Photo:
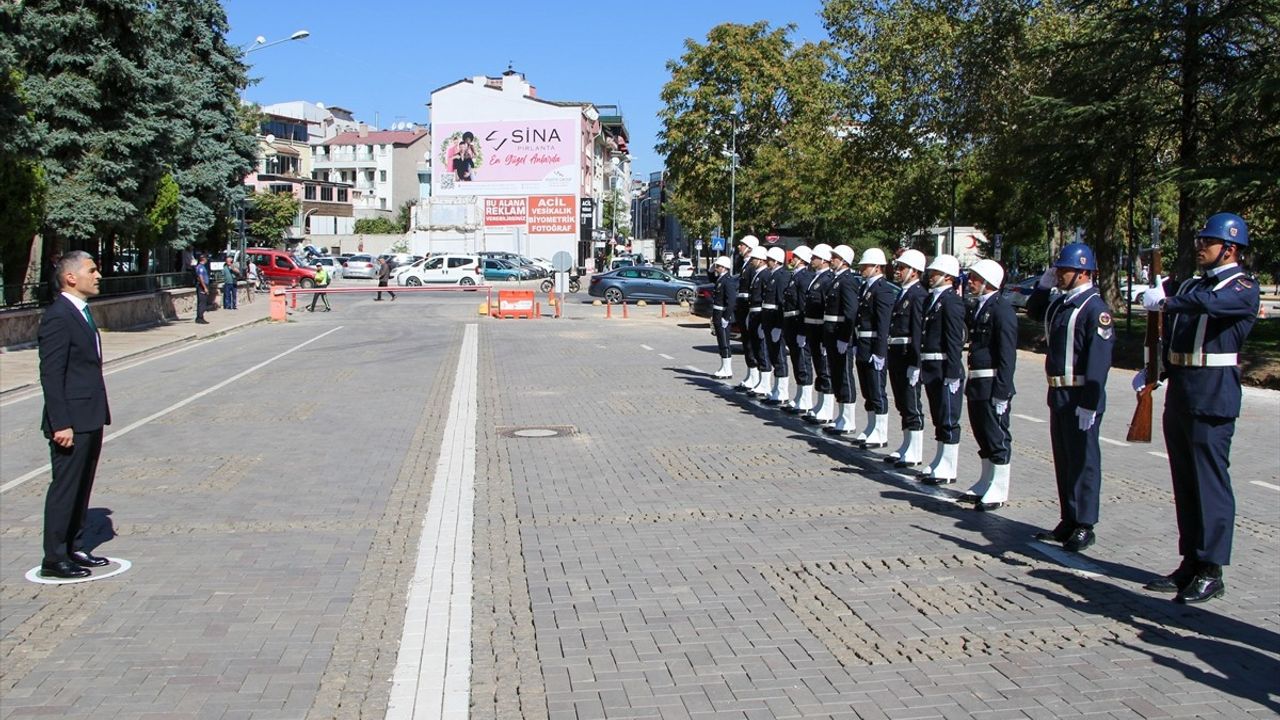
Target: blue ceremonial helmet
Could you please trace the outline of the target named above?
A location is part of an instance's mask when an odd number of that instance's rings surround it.
[[[1218,213],[1208,218],[1204,227],[1197,233],[1197,237],[1213,238],[1244,247],[1249,246],[1247,223],[1240,216],[1230,213]]]
[[[1083,243],[1069,243],[1062,248],[1054,267],[1062,269],[1087,270],[1093,272],[1097,272],[1097,265],[1092,249]]]

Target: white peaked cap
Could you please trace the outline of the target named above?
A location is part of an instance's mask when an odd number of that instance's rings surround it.
[[[838,256],[848,264],[852,264],[854,255],[854,249],[847,245],[839,245],[833,249],[834,254]]]
[[[927,269],[931,271],[938,271],[950,276],[955,277],[959,277],[959,261],[952,255],[943,254],[936,257],[930,264]]]
[[[873,265],[882,266],[888,264],[885,254],[879,247],[873,247],[864,251],[859,261],[858,265]]]
[[[765,248],[757,246],[753,246],[749,254],[749,259],[767,259],[767,252]]]
[[[908,249],[902,253],[902,255],[897,258],[895,262],[899,264],[904,265],[922,273],[926,270],[926,257],[921,251],[913,249]]]
[[[990,259],[983,259],[978,261],[970,267],[970,272],[978,275],[988,284],[998,289],[1001,287],[1004,277],[1004,270],[998,262]]]
[[[716,258],[714,262],[715,266],[721,267],[732,270],[732,260],[726,256],[721,256]]]
[[[820,243],[813,248],[812,255],[821,260],[829,262],[832,258],[832,248],[828,245],[824,243]]]
[[[767,259],[781,263],[786,261],[786,253],[784,249],[779,247],[772,247],[767,252]]]
[[[792,252],[793,256],[799,258],[802,262],[807,263],[810,261],[813,255],[813,251],[808,246],[802,245],[795,248]]]
[[[759,247],[759,240],[753,235],[745,235],[738,242],[738,244],[743,244],[751,248]]]

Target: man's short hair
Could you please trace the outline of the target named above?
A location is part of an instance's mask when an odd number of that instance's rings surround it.
[[[94,261],[93,256],[88,252],[81,250],[75,250],[64,253],[57,263],[55,273],[59,286],[61,286],[63,276],[68,273],[78,271],[80,266],[84,260]]]

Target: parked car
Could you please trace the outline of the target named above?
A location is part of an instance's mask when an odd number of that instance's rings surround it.
[[[616,270],[620,268],[634,266],[635,262],[629,257],[618,257],[613,259],[610,265],[610,271]]]
[[[1040,278],[1038,274],[1024,278],[1015,283],[1003,285],[1002,293],[1016,310],[1025,310],[1029,297],[1036,288]],[[1056,296],[1060,291],[1056,287],[1051,289],[1050,294],[1051,298]]]
[[[695,275],[696,269],[692,260],[686,259],[682,259],[677,261],[674,271],[675,277],[684,278],[691,278]]]
[[[691,281],[677,278],[664,270],[651,266],[626,267],[601,274],[593,275],[590,280],[589,294],[594,297],[602,297],[607,303],[616,304],[636,300],[646,300],[693,303],[696,298],[697,285]]]
[[[357,254],[350,257],[344,269],[344,277],[349,278],[358,277],[368,279],[376,279],[378,275],[378,267],[376,259],[372,254]]]
[[[516,253],[505,251],[484,251],[477,254],[483,258],[500,259],[511,263],[517,267],[527,270],[529,277],[538,278],[544,277],[550,272],[532,260]]]
[[[528,272],[507,261],[494,258],[485,258],[481,259],[483,266],[483,275],[485,280],[498,281],[518,281],[528,278]]]
[[[344,277],[344,268],[339,258],[332,256],[321,256],[323,257],[313,258],[313,266],[324,266],[331,279],[339,279]]]
[[[245,252],[258,268],[260,275],[273,284],[296,285],[305,288],[313,287],[315,283],[315,271],[301,264],[290,254],[285,251],[267,248],[250,248]]]
[[[484,281],[483,267],[480,257],[473,255],[435,255],[411,266],[409,270],[397,276],[397,283],[406,286],[418,286],[430,284],[453,284],[467,286],[477,285]]]

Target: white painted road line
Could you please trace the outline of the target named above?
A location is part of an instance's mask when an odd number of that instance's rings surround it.
[[[1102,442],[1121,447],[1131,447],[1130,443],[1114,440],[1104,437],[1099,436],[1099,440]]]
[[[1034,549],[1064,566],[1074,574],[1084,578],[1097,578],[1102,576],[1100,568],[1085,560],[1079,554],[1068,552],[1056,546],[1039,541],[1026,543]]]
[[[429,504],[419,542],[415,573],[408,594],[405,620],[386,716],[389,720],[448,719],[465,720],[469,714],[471,642],[472,542],[476,443],[478,329],[475,323],[466,326]]]
[[[1168,455],[1164,453],[1156,451],[1148,451],[1148,454],[1153,456],[1167,460],[1169,459]]]
[[[181,401],[105,436],[103,440],[104,445],[140,427],[183,407],[232,383],[332,333],[343,328],[338,326],[276,355],[213,386],[207,388]],[[47,464],[0,486],[1,494],[49,471],[51,466]]]
[[[641,343],[640,347],[647,351],[651,351],[654,349],[653,348],[647,345]]]
[[[669,355],[661,353],[659,353],[659,356],[667,360],[674,360],[675,358]]]
[[[1280,487],[1274,484],[1261,481],[1250,481],[1250,483],[1256,485],[1280,492]]]
[[[1011,413],[1013,416],[1030,422],[1043,424],[1047,422],[1047,421],[1037,418],[1021,414],[1015,413]]]

